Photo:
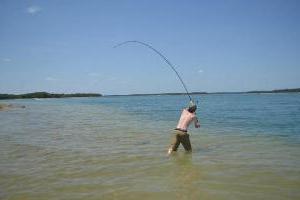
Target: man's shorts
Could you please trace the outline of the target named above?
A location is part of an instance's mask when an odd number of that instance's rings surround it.
[[[174,133],[171,143],[171,147],[170,147],[173,151],[177,151],[179,144],[181,143],[186,151],[192,151],[191,142],[190,144],[189,134],[186,133],[186,132],[178,130],[177,131],[175,128]]]

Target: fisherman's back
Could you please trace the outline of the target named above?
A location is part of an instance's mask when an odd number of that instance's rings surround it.
[[[187,131],[188,127],[193,120],[194,120],[196,116],[195,113],[190,113],[188,110],[184,109],[183,110],[181,114],[180,118],[176,127],[176,129],[178,129],[182,130]]]

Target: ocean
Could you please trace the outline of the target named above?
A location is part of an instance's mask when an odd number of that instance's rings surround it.
[[[257,199],[287,200],[300,199],[300,93],[283,93],[281,94],[217,94],[197,95],[193,96],[198,102],[197,114],[201,124],[200,130],[190,127],[189,132],[193,150],[192,154],[186,154],[181,146],[172,156],[167,156],[167,152],[173,132],[182,109],[188,105],[188,98],[182,95],[130,96],[109,96],[88,98],[42,99],[5,100],[0,102],[26,106],[26,108],[15,107],[0,112],[0,199],[36,199],[40,200],[47,199],[131,199],[147,199],[232,200],[236,199],[249,200]]]

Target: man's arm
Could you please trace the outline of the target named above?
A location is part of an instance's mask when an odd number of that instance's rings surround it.
[[[197,117],[195,115],[194,122],[195,128],[200,128],[200,124]]]

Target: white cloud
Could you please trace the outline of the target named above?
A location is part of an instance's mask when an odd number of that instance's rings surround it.
[[[95,77],[99,77],[100,75],[100,74],[92,72],[88,74],[88,76]]]
[[[204,72],[201,68],[200,70],[199,68],[198,73],[203,73]]]
[[[110,77],[106,80],[111,81],[115,81],[119,79],[115,77],[114,77]]]
[[[26,10],[26,12],[32,15],[36,15],[35,14],[41,11],[41,7],[37,6],[33,6],[35,5],[28,7]]]
[[[51,77],[46,77],[45,80],[48,81],[56,81],[58,79]]]
[[[13,61],[9,58],[2,58],[1,60],[5,62],[10,62]]]

